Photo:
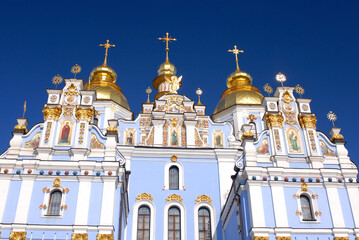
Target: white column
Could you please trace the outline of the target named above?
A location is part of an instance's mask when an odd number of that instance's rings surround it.
[[[330,208],[331,215],[334,228],[344,228],[345,226],[345,224],[341,206],[339,195],[337,188],[338,187],[337,184],[325,184],[326,189],[327,193],[328,200]]]
[[[78,193],[76,210],[75,221],[74,225],[87,225],[88,219],[88,215],[90,210],[89,207],[90,202],[91,188],[92,184],[90,180],[86,179],[84,180],[80,178],[79,188]]]
[[[359,190],[357,184],[348,184],[346,185],[350,203],[353,215],[355,227],[358,228],[359,228],[359,206],[358,202],[359,196]]]
[[[2,222],[2,219],[4,214],[6,202],[8,194],[10,183],[10,177],[7,179],[1,179],[0,182],[0,222]]]
[[[249,201],[250,211],[252,223],[253,228],[260,227],[265,227],[265,217],[263,203],[263,198],[262,194],[261,183],[255,182],[249,182],[248,185]]]
[[[280,227],[288,227],[288,222],[287,215],[285,198],[283,186],[283,182],[281,181],[270,181],[272,197],[274,212],[275,215],[276,227],[282,228]]]
[[[23,175],[22,178],[22,183],[20,191],[15,218],[14,223],[27,223],[27,219],[28,215],[33,188],[35,176],[29,176]]]
[[[154,126],[154,145],[157,146],[162,146],[163,142],[163,126],[165,122],[165,120],[152,120],[152,122]]]
[[[186,135],[187,147],[195,147],[195,126],[197,122],[192,120],[186,120],[184,121],[186,128]]]
[[[113,224],[113,218],[114,214],[113,214],[115,202],[116,181],[116,179],[109,178],[108,180],[105,176],[104,181],[103,192],[102,197],[101,214],[100,221],[100,225],[104,226],[112,226]],[[99,233],[108,234],[112,234],[111,230],[110,232],[103,231]]]

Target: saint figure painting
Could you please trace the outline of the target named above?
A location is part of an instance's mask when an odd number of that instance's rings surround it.
[[[299,137],[299,134],[296,129],[292,128],[289,128],[287,131],[287,140],[289,149],[289,153],[301,153],[301,141]]]
[[[176,146],[178,145],[178,135],[175,129],[173,129],[171,133],[171,145]]]
[[[71,132],[71,126],[72,128],[71,122],[67,121],[62,124],[62,127],[60,131],[59,142],[59,144],[70,144]]]

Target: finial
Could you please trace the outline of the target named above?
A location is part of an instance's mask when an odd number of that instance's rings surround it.
[[[275,77],[278,82],[281,82],[282,88],[283,86],[283,82],[287,81],[286,80],[286,76],[283,74],[279,72],[276,76],[277,77]]]
[[[267,83],[264,85],[264,91],[268,93],[268,96],[270,96],[270,95],[273,91],[272,87]]]
[[[150,94],[152,93],[152,90],[149,86],[146,90],[146,92],[148,96],[147,102],[145,103],[151,103],[149,99]]]
[[[58,74],[52,78],[52,82],[56,87],[57,90],[57,85],[61,84],[63,80],[63,78]]]
[[[177,39],[173,38],[170,37],[168,31],[166,34],[166,37],[160,38],[157,39],[159,40],[163,40],[161,41],[166,42],[166,50],[165,48],[166,54],[166,62],[170,61],[169,60],[168,55],[169,47],[168,43],[172,41],[177,41]]]
[[[301,87],[298,83],[295,88],[296,94],[297,92],[300,96],[300,99],[304,93],[305,92],[303,87]]]
[[[102,65],[107,66],[107,59],[108,53],[108,49],[112,47],[115,47],[115,45],[111,45],[109,42],[109,40],[106,40],[108,41],[104,44],[101,44],[98,46],[103,47],[106,49],[105,54],[104,64]]]
[[[201,100],[200,102],[200,97],[203,93],[203,92],[199,87],[196,91],[196,93],[198,96],[198,101],[197,105],[202,105]]]
[[[80,66],[77,64],[71,68],[71,71],[74,75],[74,79],[76,79],[76,75],[81,72],[81,66]]]
[[[26,100],[25,100],[23,108],[23,118],[24,118],[26,110],[26,104],[27,104]]]
[[[238,55],[239,53],[243,53],[245,51],[237,49],[237,47],[235,44],[234,49],[230,50],[227,51],[229,52],[233,52],[231,53],[235,54],[236,64],[236,71],[238,72],[240,71],[238,61]]]
[[[333,126],[334,127],[335,127],[334,123],[337,119],[337,115],[331,111],[329,111],[328,115],[327,113],[327,118],[332,122]]]

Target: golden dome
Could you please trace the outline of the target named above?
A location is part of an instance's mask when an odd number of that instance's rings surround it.
[[[130,109],[127,100],[123,94],[121,88],[115,84],[117,79],[117,73],[105,63],[104,64],[93,69],[90,75],[91,82],[88,82],[84,85],[85,89],[90,90],[96,91],[96,96],[98,100],[111,100],[130,111]]]
[[[175,66],[167,60],[161,64],[158,69],[158,74],[159,76],[164,74],[168,74],[175,75],[177,72],[177,70]]]

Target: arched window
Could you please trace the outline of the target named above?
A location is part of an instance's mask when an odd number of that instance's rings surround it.
[[[181,238],[181,217],[179,208],[175,207],[171,207],[168,211],[168,240],[180,240]]]
[[[179,188],[179,170],[177,166],[171,166],[169,170],[169,189],[174,190],[178,190]]]
[[[204,207],[201,207],[198,211],[198,220],[199,240],[210,240],[212,239],[211,230],[211,226],[210,213],[208,209]]]
[[[307,196],[302,194],[301,196],[300,194],[300,199],[301,209],[303,218],[303,221],[310,221],[315,220],[312,212],[312,208],[310,200]]]
[[[52,216],[56,216],[60,215],[60,209],[62,194],[60,191],[56,190],[51,193],[50,198],[49,204],[48,215]]]
[[[149,240],[150,238],[150,211],[149,207],[145,206],[141,206],[138,211],[137,231],[137,240]]]

